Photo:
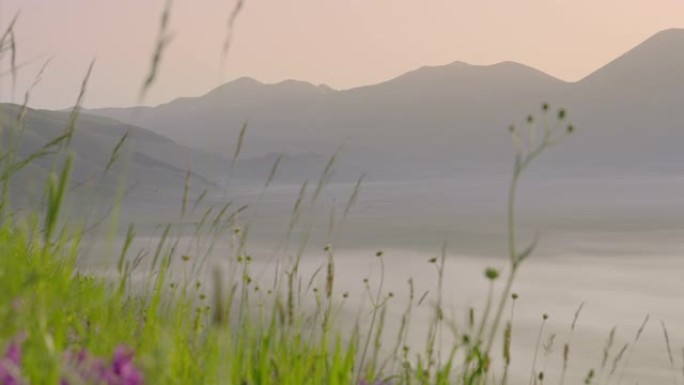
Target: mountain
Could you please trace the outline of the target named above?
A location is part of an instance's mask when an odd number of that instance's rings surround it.
[[[160,132],[181,143],[226,154],[232,155],[235,140],[243,124],[248,121],[249,129],[249,139],[270,142],[275,145],[269,149],[278,152],[290,150],[277,144],[281,138],[287,135],[292,125],[301,125],[302,120],[317,110],[318,101],[332,90],[325,87],[317,87],[304,82],[288,81],[273,85],[265,85],[249,78],[242,78],[218,88],[199,98],[181,98],[155,108],[112,109],[92,110],[93,114],[108,116],[144,127]]]
[[[581,130],[587,132],[574,138],[583,155],[582,166],[603,165],[625,171],[640,169],[655,171],[679,171],[683,160],[680,143],[684,143],[684,120],[680,114],[684,100],[684,29],[673,29],[660,32],[573,85],[569,92],[559,97],[572,112],[573,119]]]
[[[57,167],[64,154],[71,153],[74,157],[72,180],[74,186],[90,185],[106,195],[114,196],[122,183],[136,192],[155,189],[173,190],[177,191],[182,189],[186,179],[195,185],[210,187],[215,185],[213,180],[223,160],[217,155],[186,147],[152,131],[122,123],[113,119],[86,114],[79,115],[70,141],[62,140],[58,146],[49,146],[50,142],[64,136],[70,125],[70,112],[27,109],[20,118],[21,106],[2,103],[0,110],[3,126],[2,142],[4,147],[15,150],[15,162],[31,158],[33,154],[44,152],[16,175],[17,183],[12,184],[22,194],[30,189],[37,195],[41,194],[48,173]]]
[[[675,29],[661,32],[580,81],[568,83],[521,64],[509,62],[480,66],[457,62],[445,66],[424,67],[383,83],[346,90],[337,90],[297,81],[268,84],[245,78],[228,83],[201,97],[178,99],[162,106],[95,110],[90,112],[144,127],[192,147],[225,154],[230,151],[242,125],[247,122],[249,128],[244,150],[251,156],[263,156],[274,152],[331,154],[342,144],[344,154],[355,164],[369,171],[371,177],[419,177],[461,173],[504,172],[508,170],[512,152],[506,129],[510,123],[523,123],[529,113],[539,112],[541,102],[568,109],[571,120],[579,131],[560,149],[547,158],[547,163],[564,172],[600,173],[631,173],[680,172],[684,156],[678,145],[684,142],[684,132],[679,111],[684,102],[684,31]]]

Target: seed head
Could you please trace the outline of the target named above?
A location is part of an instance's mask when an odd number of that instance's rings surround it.
[[[548,320],[549,316],[548,314],[544,313],[542,317],[544,321]]]
[[[437,257],[433,257],[429,259],[429,263],[436,263],[437,261]]]
[[[493,268],[487,268],[485,271],[485,276],[487,279],[492,281],[497,279],[499,276],[499,271]]]
[[[380,250],[378,251],[377,251],[375,255],[377,256],[375,257],[381,257],[383,256],[383,252],[384,251]]]
[[[560,109],[558,112],[558,119],[561,120],[565,119],[566,115],[566,110],[564,109]]]
[[[584,382],[586,385],[590,384],[595,374],[595,373],[594,369],[590,369],[586,377]]]
[[[534,117],[532,115],[528,115],[527,120],[527,122],[531,124],[532,123],[534,122]]]
[[[513,300],[517,300],[519,297],[518,293],[513,293],[512,292],[511,297]]]
[[[567,130],[568,133],[570,133],[574,132],[574,126],[572,125],[568,125]]]
[[[547,103],[543,103],[542,105],[542,109],[544,112],[548,111],[549,107],[549,104]]]
[[[185,262],[186,262],[190,260],[190,256],[186,255],[182,255],[181,259]]]

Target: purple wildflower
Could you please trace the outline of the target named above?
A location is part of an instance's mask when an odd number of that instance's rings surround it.
[[[17,366],[20,365],[21,358],[22,352],[21,345],[17,341],[13,341],[7,348],[5,354],[5,359]]]
[[[142,373],[136,368],[133,362],[133,352],[124,347],[120,347],[115,350],[111,363],[107,364],[104,360],[92,356],[85,350],[70,354],[66,357],[68,370],[65,374],[68,376],[61,380],[60,385],[70,385],[73,383],[81,384],[124,385],[143,385],[143,380]]]
[[[24,383],[20,380],[17,368],[12,368],[8,367],[4,364],[0,364],[0,385],[20,385]]]
[[[10,343],[6,349],[4,356],[0,360],[0,385],[21,385],[23,382],[20,377],[20,367],[22,352],[20,342],[16,339]]]
[[[110,371],[110,375],[111,379],[108,379],[108,385],[142,385],[142,374],[135,366],[133,362],[133,352],[121,346],[115,350]]]

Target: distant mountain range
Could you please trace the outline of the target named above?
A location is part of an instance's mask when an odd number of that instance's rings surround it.
[[[522,123],[529,113],[538,112],[542,102],[567,109],[570,119],[577,128],[577,133],[546,159],[557,170],[592,173],[643,173],[662,172],[681,173],[684,169],[684,115],[684,30],[674,29],[659,33],[580,81],[566,82],[520,64],[508,62],[485,66],[479,66],[458,62],[443,66],[421,68],[383,83],[340,91],[299,81],[265,84],[246,78],[235,80],[199,97],[183,98],[155,107],[112,108],[92,110],[88,113],[109,117],[164,135],[183,145],[229,157],[243,122],[249,124],[244,154],[263,163],[273,153],[289,153],[291,159],[313,153],[325,157],[343,145],[342,163],[347,162],[350,168],[369,171],[371,177],[384,178],[433,176],[463,173],[501,172],[509,167],[512,149],[506,130],[510,123]],[[321,162],[309,156],[308,165],[322,167]]]

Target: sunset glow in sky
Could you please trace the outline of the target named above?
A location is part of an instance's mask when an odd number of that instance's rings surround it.
[[[578,80],[663,29],[684,27],[684,0],[247,0],[235,27],[234,43],[224,69],[220,69],[220,55],[228,18],[236,0],[175,0],[172,7],[171,28],[174,38],[163,60],[160,76],[144,103],[154,105],[182,96],[200,95],[229,80],[247,75],[268,83],[289,79],[300,79],[341,89],[380,82],[425,65],[440,65],[459,60],[475,64],[489,64],[507,60],[521,62],[565,80]],[[8,75],[2,78],[2,101],[19,101],[45,60],[54,57],[43,79],[32,95],[32,106],[44,108],[64,108],[74,103],[82,77],[93,57],[96,63],[86,102],[89,107],[134,105],[153,50],[164,0],[0,0],[0,20],[5,27],[16,12],[21,11],[16,29],[19,64],[23,64],[14,98]],[[2,61],[2,73],[9,69],[9,61],[6,55]]]

